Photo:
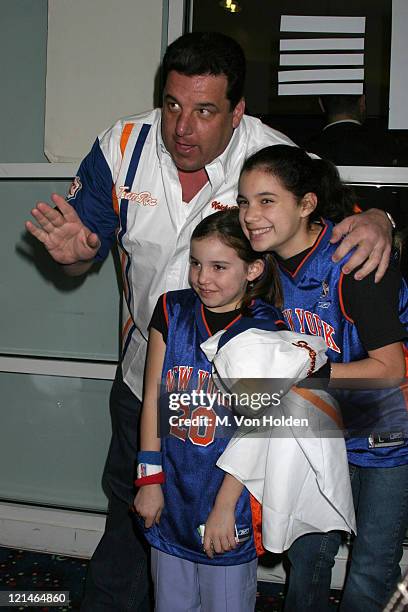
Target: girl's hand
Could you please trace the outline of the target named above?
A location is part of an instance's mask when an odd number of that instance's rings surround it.
[[[209,516],[205,525],[205,531],[203,545],[203,549],[209,558],[213,558],[215,553],[219,554],[236,548],[237,544],[235,540],[235,517],[234,508],[216,504],[213,508]]]
[[[155,523],[159,524],[160,518],[164,505],[164,498],[161,486],[160,484],[152,484],[141,487],[135,497],[134,504],[135,511],[145,520],[145,527],[150,528]]]

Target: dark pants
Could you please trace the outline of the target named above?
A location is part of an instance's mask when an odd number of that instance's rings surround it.
[[[403,542],[408,525],[408,465],[385,468],[368,468],[350,465],[350,472],[357,523],[357,535],[353,543],[350,566],[344,589],[340,608],[341,612],[380,612],[386,604],[401,577],[401,573],[399,563],[403,553]]]
[[[138,435],[138,425],[141,403],[123,381],[120,366],[111,390],[110,403],[112,422],[112,438],[104,474],[104,484],[109,488],[109,506],[105,532],[90,562],[85,589],[85,594],[81,607],[81,612],[145,612],[150,610],[148,591],[149,587],[146,547],[142,537],[138,531],[130,509],[133,503],[134,493],[133,485]]]

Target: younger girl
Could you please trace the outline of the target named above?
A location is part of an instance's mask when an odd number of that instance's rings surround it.
[[[408,291],[397,270],[391,266],[383,280],[376,285],[372,275],[359,282],[341,272],[343,263],[332,263],[334,248],[330,242],[333,221],[351,211],[352,202],[349,192],[341,183],[335,166],[323,160],[312,159],[301,149],[279,145],[261,150],[245,161],[240,178],[238,201],[241,225],[254,250],[261,252],[273,252],[278,262],[283,290],[284,314],[290,328],[301,333],[322,336],[326,342],[331,363],[331,379],[400,379],[406,374],[402,341],[407,337],[406,326],[408,319]],[[389,422],[377,429],[372,423],[348,440],[348,453],[357,520],[357,536],[354,542],[350,569],[344,591],[342,610],[381,610],[400,575],[399,562],[402,555],[402,544],[408,524],[408,453],[407,430],[400,424],[406,416],[404,393],[395,388],[347,393],[340,397],[346,417],[373,408],[378,414],[390,409],[399,416],[397,429]],[[312,609],[327,610],[331,571],[340,540],[338,533],[325,534],[312,534],[301,537],[290,548],[289,557],[292,564],[286,610]]]
[[[141,451],[138,456],[138,478],[135,484],[140,487],[135,499],[135,509],[144,520],[146,538],[152,546],[152,573],[155,586],[156,611],[175,612],[190,610],[247,612],[254,609],[256,592],[256,561],[249,496],[233,478],[226,476],[226,491],[239,499],[229,513],[229,526],[224,531],[223,546],[227,553],[209,559],[203,549],[203,528],[215,503],[212,519],[217,522],[224,520],[224,513],[217,514],[218,504],[223,501],[216,497],[225,473],[214,465],[227,444],[232,427],[226,426],[227,434],[217,422],[216,416],[231,418],[231,411],[227,405],[206,406],[206,398],[212,394],[211,367],[199,345],[217,331],[236,325],[245,316],[276,321],[275,329],[284,328],[281,313],[271,304],[279,302],[279,290],[275,280],[273,259],[269,256],[263,257],[253,251],[239,224],[238,209],[207,216],[194,230],[191,241],[189,281],[192,289],[170,292],[159,299],[151,321],[141,422]],[[160,400],[161,424],[167,419],[168,436],[162,429],[158,438],[157,404]]]

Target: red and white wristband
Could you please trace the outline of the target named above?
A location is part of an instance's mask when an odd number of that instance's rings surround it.
[[[152,484],[163,484],[165,481],[165,475],[162,468],[162,453],[159,451],[140,451],[137,456],[137,477],[134,483],[136,487],[140,487]]]

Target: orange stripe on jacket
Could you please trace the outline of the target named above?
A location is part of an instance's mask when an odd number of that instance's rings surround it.
[[[126,301],[129,298],[128,293],[129,293],[127,281],[125,273],[126,263],[127,265],[127,258],[128,260],[126,253],[122,250],[121,257],[121,269],[122,273],[123,289]]]
[[[133,321],[132,317],[130,316],[126,322],[126,323],[123,328],[122,333],[122,340],[125,338],[128,331]]]
[[[133,123],[129,123],[124,126],[121,136],[120,143],[120,148],[122,156],[123,157],[126,147],[128,141],[135,124]],[[113,208],[116,214],[119,216],[119,203],[118,198],[116,192],[116,187],[117,186],[113,185],[112,190],[112,196]]]
[[[254,538],[254,542],[257,556],[263,555],[266,551],[262,543],[262,506],[251,493],[250,496],[250,504],[252,516],[252,521]]]
[[[310,402],[317,408],[329,416],[337,424],[339,428],[343,429],[343,423],[341,418],[336,411],[332,406],[310,390],[304,388],[292,387],[292,391],[296,393],[304,399]]]
[[[118,217],[119,215],[119,204],[116,192],[116,188],[114,184],[112,187],[112,199],[114,212],[115,212]]]
[[[120,141],[120,149],[123,157],[125,151],[128,140],[133,129],[135,124],[133,123],[126,123],[124,127],[122,133]]]

